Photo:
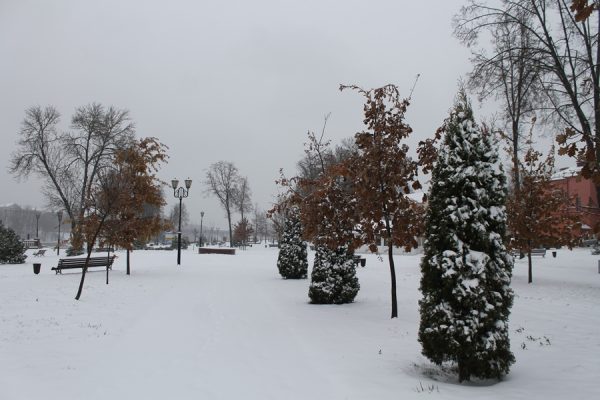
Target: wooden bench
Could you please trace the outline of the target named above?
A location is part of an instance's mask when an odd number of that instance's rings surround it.
[[[359,255],[354,255],[353,257],[353,261],[355,265],[357,268],[360,263],[361,267],[365,267],[366,263],[366,258],[363,258]]]
[[[521,259],[526,258],[527,254],[526,252],[522,252],[519,250],[512,250],[510,254],[516,259]],[[542,248],[538,249],[532,249],[531,251],[531,255],[534,256],[540,256],[545,257],[546,251],[546,249]]]
[[[36,257],[44,256],[46,251],[46,249],[39,249],[39,250],[33,253],[32,255]]]
[[[531,251],[531,255],[534,256],[540,256],[545,257],[546,251],[546,249],[542,249],[544,248],[540,249],[532,249]]]
[[[583,247],[594,247],[598,245],[598,240],[596,239],[586,239],[588,240],[583,240],[581,244],[582,244]]]
[[[233,248],[209,248],[203,247],[198,249],[200,255],[201,254],[218,254],[235,255],[235,249]]]
[[[55,270],[57,274],[62,273],[62,269],[84,269],[86,262],[86,257],[81,257],[79,258],[70,258],[60,259],[57,266],[52,268],[51,270]],[[97,267],[112,269],[112,265],[114,261],[115,257],[114,255],[109,257],[90,257],[89,262],[87,266],[88,268]]]
[[[93,252],[113,252],[116,250],[112,247],[106,248],[102,247],[98,247],[100,248],[95,248],[94,247]]]

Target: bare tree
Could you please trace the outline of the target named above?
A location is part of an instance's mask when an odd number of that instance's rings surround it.
[[[206,183],[208,186],[207,192],[216,196],[226,213],[228,224],[230,245],[233,245],[232,222],[231,223],[232,206],[234,206],[234,198],[240,178],[237,169],[233,163],[224,161],[220,161],[212,164],[209,168],[206,175]]]
[[[110,107],[106,109],[101,105],[95,103],[76,109],[71,122],[72,132],[59,134],[56,127],[60,120],[60,115],[54,107],[48,106],[43,109],[39,106],[32,107],[26,110],[21,129],[19,133],[18,148],[12,155],[10,162],[10,172],[19,177],[27,177],[34,174],[44,179],[44,192],[51,208],[63,208],[67,213],[71,222],[73,245],[77,249],[83,244],[79,225],[86,212],[87,202],[92,186],[97,182],[99,171],[110,164],[116,150],[125,146],[134,139],[134,126],[130,121],[128,111]]]
[[[324,139],[327,123],[332,113],[325,114],[323,125],[320,134],[317,136],[316,132],[307,131],[308,141],[305,145],[305,156],[297,163],[298,173],[298,178],[306,180],[315,180],[324,173],[325,169],[336,161],[334,154],[330,148],[331,141]]]
[[[253,210],[254,214],[254,225],[255,229],[254,234],[255,242],[259,242],[262,235],[262,239],[266,239],[267,233],[267,221],[266,212],[260,209],[258,203],[255,203]]]
[[[168,219],[171,224],[175,227],[177,227],[179,219],[179,203],[177,203],[172,206]],[[183,226],[187,225],[189,221],[189,215],[186,204],[182,203],[181,211],[181,215],[182,225]]]
[[[594,0],[590,6],[587,1],[551,0],[498,0],[486,2],[471,0],[468,6],[463,8],[459,17],[456,21],[456,31],[462,41],[468,45],[475,43],[479,34],[493,26],[509,24],[511,29],[527,31],[532,39],[531,45],[540,68],[540,83],[546,102],[544,109],[555,122],[565,128],[563,133],[557,136],[559,146],[559,154],[566,154],[585,162],[582,171],[583,175],[594,179],[596,190],[600,192],[600,11],[598,0]],[[582,16],[579,12],[582,6],[586,12]]]
[[[282,207],[273,212],[269,212],[268,217],[270,218],[271,222],[272,233],[274,234],[272,238],[277,237],[278,244],[280,243],[283,235],[284,226],[285,222],[285,213]]]
[[[248,181],[247,177],[240,177],[235,187],[233,200],[234,204],[241,216],[239,220],[244,220],[244,213],[252,210],[251,194],[251,190]]]
[[[524,13],[519,13],[515,16],[521,20],[521,24],[515,24],[509,19],[488,27],[493,46],[491,55],[482,49],[472,49],[472,58],[473,70],[469,75],[468,86],[478,94],[480,101],[492,98],[498,101],[501,105],[501,115],[510,134],[502,134],[503,138],[509,142],[513,156],[513,181],[516,189],[520,188],[519,150],[522,139],[521,126],[528,115],[532,116],[534,109],[540,105],[538,99],[541,94],[540,65],[533,42],[534,40],[530,31],[524,28],[526,21],[530,16]],[[456,33],[460,38],[461,30],[457,29]]]

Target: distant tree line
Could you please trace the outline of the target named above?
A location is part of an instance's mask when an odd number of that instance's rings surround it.
[[[36,237],[36,227],[39,232],[39,237],[42,242],[47,242],[56,241],[58,232],[58,219],[56,213],[43,210],[39,210],[26,206],[21,206],[14,204],[0,207],[0,219],[6,227],[9,227],[15,231],[20,238],[24,239]],[[61,227],[61,231],[68,234],[70,230],[69,224]],[[39,214],[39,223],[37,216]]]

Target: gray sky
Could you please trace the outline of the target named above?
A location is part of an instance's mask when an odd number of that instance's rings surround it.
[[[203,196],[206,167],[219,160],[232,161],[249,180],[255,201],[264,209],[268,209],[277,190],[274,182],[281,167],[291,176],[302,153],[307,130],[320,131],[324,115],[331,112],[326,134],[336,143],[362,129],[362,99],[357,93],[338,91],[339,83],[354,84],[369,88],[395,82],[407,97],[416,75],[421,74],[407,118],[414,130],[413,143],[433,134],[447,114],[456,91],[458,79],[469,71],[469,52],[452,37],[451,18],[465,2],[461,0],[303,1],[164,1],[86,0],[58,1],[0,0],[0,129],[1,135],[0,204],[15,203],[42,208],[45,203],[35,178],[18,183],[7,171],[9,154],[13,151],[25,109],[33,105],[54,105],[62,114],[61,128],[67,130],[75,107],[94,102],[129,109],[136,125],[137,137],[154,136],[170,147],[170,161],[159,174],[164,179],[191,177],[193,184],[187,203],[192,222],[199,222],[201,209],[205,211],[204,225],[224,225],[224,213],[213,198]],[[176,200],[168,193],[169,208]]]

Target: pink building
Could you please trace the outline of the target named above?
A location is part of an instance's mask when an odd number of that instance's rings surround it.
[[[591,180],[583,178],[580,174],[580,167],[571,167],[569,168],[563,168],[552,177],[553,183],[567,193],[569,197],[573,199],[570,211],[579,215],[582,223],[582,235],[589,238],[593,236],[593,229],[596,225],[600,226],[600,209],[597,192],[594,184]]]

